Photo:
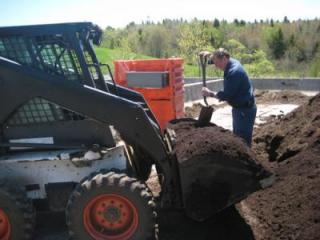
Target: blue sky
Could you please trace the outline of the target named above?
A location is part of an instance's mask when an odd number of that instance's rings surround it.
[[[36,24],[64,22],[87,21],[91,21],[103,27],[109,26],[118,27],[123,27],[133,21],[137,23],[148,20],[159,21],[165,18],[183,18],[189,20],[193,18],[213,20],[215,18],[231,21],[236,18],[251,21],[270,18],[282,20],[286,15],[290,20],[301,19],[309,19],[320,18],[320,0],[266,0],[262,1],[256,0],[230,0],[226,1],[206,0],[108,0],[0,0],[0,7],[1,11],[0,20],[0,26],[6,26]]]

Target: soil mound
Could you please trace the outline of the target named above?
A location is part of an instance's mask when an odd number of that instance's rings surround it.
[[[269,161],[273,162],[274,161],[280,162],[294,156],[300,152],[305,150],[308,148],[313,146],[320,138],[320,95],[316,95],[305,104],[301,106],[281,119],[276,119],[272,122],[265,125],[257,129],[255,132],[254,142],[258,145],[255,148],[258,153],[266,152]]]
[[[196,155],[206,155],[219,152],[223,154],[226,159],[237,159],[247,161],[252,161],[257,162],[255,156],[246,145],[242,139],[237,137],[232,133],[228,130],[218,126],[214,124],[210,124],[209,126],[200,128],[195,127],[195,121],[183,121],[171,126],[176,131],[176,138],[174,150],[175,150],[179,163],[191,158]]]
[[[190,107],[185,107],[185,117],[188,118],[198,118],[200,114],[202,107],[206,106],[201,103],[195,103]],[[212,109],[217,109],[223,107],[227,105],[227,103],[223,103],[221,104],[210,104],[208,105],[214,108]]]
[[[263,165],[267,167],[277,174],[279,180],[272,187],[263,191],[257,192],[241,203],[240,208],[244,216],[251,225],[256,240],[265,239],[290,239],[313,240],[320,239],[320,110],[320,94],[319,94],[286,116],[273,122],[266,124],[256,131],[254,142],[254,149]]]
[[[173,126],[176,135],[176,139],[173,151],[176,155],[178,161],[179,173],[181,181],[181,187],[184,198],[184,205],[188,216],[197,221],[204,221],[214,214],[244,199],[247,195],[260,189],[260,180],[267,178],[270,174],[257,162],[253,153],[246,145],[244,141],[227,130],[212,124],[206,127],[196,127],[196,121],[191,119],[188,121],[178,119],[178,123]]]
[[[201,109],[203,105],[200,103],[196,103],[191,106],[193,107],[185,107],[185,117],[195,118],[199,116]]]
[[[301,104],[305,103],[308,99],[309,97],[297,91],[291,91],[287,90],[281,91],[273,91],[261,90],[257,90],[255,93],[256,100],[258,104],[271,103],[292,104]]]

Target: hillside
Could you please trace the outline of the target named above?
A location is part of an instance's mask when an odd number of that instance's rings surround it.
[[[244,65],[250,76],[258,77],[261,76],[283,76],[302,77],[306,76],[315,77],[320,76],[320,19],[291,21],[286,17],[282,21],[275,21],[271,19],[248,22],[239,19],[235,19],[231,22],[215,19],[214,21],[194,19],[190,21],[179,19],[166,19],[161,22],[149,22],[138,24],[133,22],[122,28],[117,28],[107,27],[104,32],[102,46],[112,49],[122,48],[137,53],[157,58],[165,58],[173,56],[184,58],[186,64],[192,66],[196,69],[197,63],[197,54],[202,50],[212,50],[223,47],[229,50],[232,56],[240,60]],[[212,72],[208,72],[208,76],[217,76],[219,72],[212,70]]]
[[[112,49],[101,47],[97,47],[96,46],[95,51],[100,62],[109,64],[112,70],[113,70],[113,61],[118,60],[125,60],[144,59],[154,59],[156,58],[150,56],[139,54],[134,53],[122,48]],[[198,66],[184,64],[184,75],[188,77],[199,76],[199,70]],[[102,69],[103,73],[107,73],[107,69],[103,66]]]

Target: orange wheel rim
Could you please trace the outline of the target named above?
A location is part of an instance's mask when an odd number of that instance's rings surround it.
[[[122,196],[115,194],[103,194],[92,199],[86,206],[83,213],[83,219],[85,228],[88,233],[92,237],[96,240],[122,240],[129,239],[135,232],[138,226],[138,212],[136,208],[130,200]]]
[[[11,228],[8,216],[7,215],[1,208],[0,210],[0,240],[9,240],[11,233]]]

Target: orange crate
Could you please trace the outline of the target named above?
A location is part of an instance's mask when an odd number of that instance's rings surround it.
[[[183,67],[183,60],[179,58],[174,58],[170,59],[142,60],[124,60],[114,61],[115,71],[114,75],[116,83],[125,87],[128,87],[127,80],[127,72],[137,71],[138,72],[168,72],[168,86],[161,88],[147,88],[129,87],[132,89],[142,94],[153,112],[159,123],[161,129],[164,129],[168,121],[172,120],[172,119],[184,117],[184,90]]]
[[[178,77],[182,77],[183,73],[183,66],[182,68],[183,60],[180,58],[172,58],[170,59],[166,59],[144,60],[122,60],[114,61],[114,67],[115,71],[114,75],[117,83],[124,86],[127,86],[126,73],[131,71],[142,72],[169,72],[169,87],[175,86],[175,79]]]
[[[166,126],[169,121],[177,118],[181,118],[184,117],[184,100],[183,98],[179,98],[175,103],[175,101],[167,100],[149,100],[147,101],[150,108],[153,113],[158,121],[159,125],[162,130],[165,129]]]
[[[176,118],[176,113],[174,110],[172,102],[168,100],[151,100],[147,102],[151,110],[156,117],[157,120],[162,130],[165,129],[168,122],[169,121]]]

